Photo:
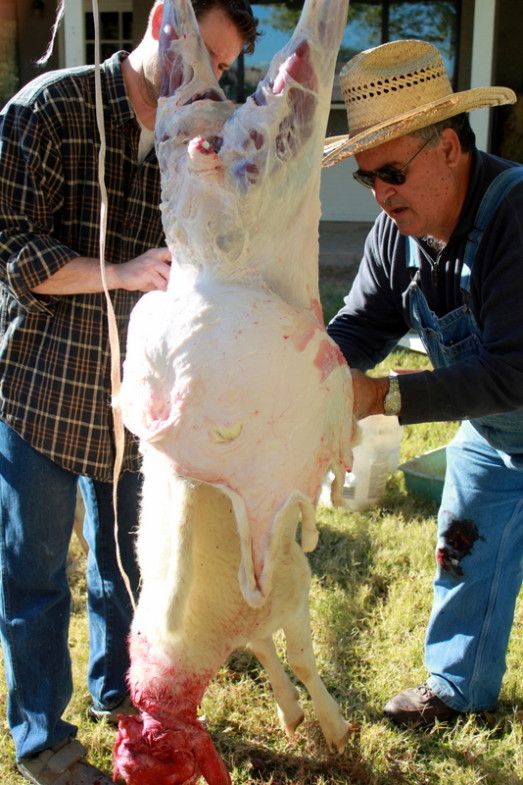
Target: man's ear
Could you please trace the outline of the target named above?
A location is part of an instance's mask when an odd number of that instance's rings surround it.
[[[151,33],[154,40],[159,40],[161,27],[163,16],[164,6],[162,2],[159,5],[155,7],[152,13],[151,22]]]
[[[450,128],[445,128],[442,132],[440,142],[447,163],[450,167],[454,167],[460,162],[462,154],[462,150],[458,135],[454,129]]]

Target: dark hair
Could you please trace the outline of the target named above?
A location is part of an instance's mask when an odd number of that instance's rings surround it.
[[[470,125],[468,113],[461,113],[436,123],[413,132],[413,135],[423,140],[432,138],[439,139],[444,129],[451,128],[455,131],[459,139],[463,153],[469,153],[476,149],[476,142],[475,135]]]
[[[195,13],[197,19],[201,19],[208,11],[215,7],[220,7],[225,11],[231,20],[236,26],[241,34],[245,42],[242,51],[245,54],[252,54],[255,49],[255,45],[257,38],[262,34],[257,28],[259,20],[254,17],[250,4],[245,0],[191,0]]]

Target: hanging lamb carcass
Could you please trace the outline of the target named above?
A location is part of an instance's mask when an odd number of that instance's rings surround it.
[[[155,134],[162,179],[162,212],[167,241],[173,257],[168,291],[146,294],[132,313],[120,400],[125,424],[139,438],[143,455],[144,484],[138,547],[142,587],[130,638],[130,691],[139,714],[121,718],[115,750],[115,773],[131,785],[193,785],[202,775],[210,785],[226,785],[231,779],[197,713],[206,687],[232,651],[248,643],[268,672],[283,728],[291,735],[304,716],[296,692],[277,655],[271,635],[283,628],[290,667],[307,688],[330,751],[342,751],[350,728],[318,675],[312,650],[308,604],[310,570],[304,553],[317,545],[315,510],[326,471],[333,471],[332,501],[340,504],[343,478],[352,461],[352,391],[349,368],[324,329],[318,287],[318,237],[321,158],[337,52],[347,16],[347,0],[307,0],[292,39],[275,58],[255,94],[238,108],[226,99],[215,78],[189,0],[166,0],[160,45],[163,81]],[[301,545],[295,538],[301,521]]]

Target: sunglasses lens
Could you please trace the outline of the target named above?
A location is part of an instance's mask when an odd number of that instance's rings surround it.
[[[431,136],[426,140],[412,157],[399,169],[392,166],[385,166],[379,169],[367,171],[358,169],[353,175],[354,179],[365,187],[375,189],[375,182],[376,178],[388,184],[397,186],[402,185],[406,182],[406,176],[405,171],[408,167],[427,145],[433,137]]]
[[[402,170],[387,166],[375,171],[373,174],[387,184],[396,185],[403,185],[406,181],[406,174]]]
[[[390,185],[403,185],[406,181],[406,175],[403,171],[387,166],[380,169],[372,171],[358,170],[352,174],[357,182],[366,187],[371,189],[375,189],[375,180],[377,178]]]
[[[368,188],[374,188],[375,176],[376,173],[371,171],[367,172],[363,170],[358,170],[353,173],[353,178],[360,184]]]

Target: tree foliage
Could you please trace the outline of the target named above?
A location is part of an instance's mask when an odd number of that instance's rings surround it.
[[[370,0],[366,2],[351,2],[348,14],[348,24],[360,25],[364,29],[376,32],[381,42],[403,38],[417,38],[433,42],[447,58],[452,58],[455,50],[455,37],[458,0]],[[270,23],[274,29],[290,33],[297,25],[303,4],[300,0],[282,4],[275,4],[272,8]]]

